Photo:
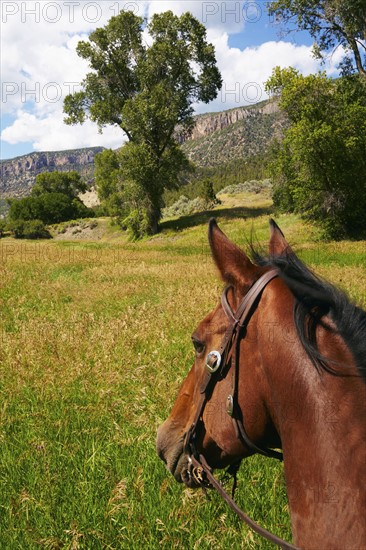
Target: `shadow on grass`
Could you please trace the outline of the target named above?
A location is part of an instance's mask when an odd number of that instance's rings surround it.
[[[257,208],[236,207],[230,208],[221,208],[199,212],[177,218],[178,219],[163,221],[160,224],[161,231],[168,230],[173,230],[177,231],[192,227],[199,225],[206,224],[212,217],[229,220],[237,218],[245,219],[258,217],[263,215],[267,215],[273,213],[273,209],[270,205],[269,207]]]

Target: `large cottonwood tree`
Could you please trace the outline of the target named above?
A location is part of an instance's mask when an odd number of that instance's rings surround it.
[[[175,131],[178,124],[181,132],[190,132],[193,124],[193,105],[198,102],[208,103],[216,97],[222,82],[216,63],[214,48],[206,39],[206,28],[188,12],[178,17],[170,11],[154,15],[148,23],[128,10],[112,18],[104,28],[99,28],[89,35],[89,41],[80,41],[77,47],[77,54],[88,61],[91,69],[82,83],[82,90],[66,97],[64,102],[65,122],[69,124],[82,123],[88,118],[97,123],[100,128],[110,124],[119,126],[129,140],[121,149],[121,180],[125,197],[132,196],[130,212],[126,219],[136,237],[142,233],[156,233],[161,215],[163,189],[174,187],[178,182],[178,175],[187,162],[175,139]]]

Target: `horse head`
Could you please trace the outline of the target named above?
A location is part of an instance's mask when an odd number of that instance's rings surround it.
[[[263,346],[267,346],[268,342],[260,341],[259,334],[265,332],[270,333],[271,314],[266,310],[271,310],[273,298],[270,291],[270,286],[278,284],[277,280],[270,281],[261,300],[261,307],[252,312],[249,326],[236,328],[237,331],[246,330],[246,337],[240,339],[240,349],[238,353],[238,366],[241,378],[234,382],[239,387],[233,388],[234,367],[228,368],[233,355],[232,341],[228,341],[222,358],[218,351],[229,328],[229,339],[235,339],[230,332],[231,323],[230,312],[235,313],[245,297],[256,282],[267,272],[268,268],[254,265],[246,254],[230,241],[212,219],[209,225],[209,241],[213,259],[223,280],[227,286],[225,298],[229,312],[225,310],[223,303],[219,303],[198,325],[191,336],[195,359],[190,371],[181,387],[170,415],[158,431],[157,450],[176,480],[193,487],[200,483],[190,475],[189,458],[185,442],[192,423],[199,424],[195,437],[195,448],[197,452],[203,454],[212,468],[223,468],[251,454],[258,448],[281,447],[280,437],[273,420],[269,381],[263,370]],[[195,421],[195,415],[202,399],[203,388],[207,382],[207,369],[210,363],[217,362],[218,355],[221,363],[215,386],[209,392],[202,414]],[[289,250],[289,246],[277,225],[272,221],[269,247],[272,254],[280,255]],[[238,436],[231,409],[234,404],[241,419],[240,425],[245,427],[244,439]],[[235,392],[235,402],[231,404]]]

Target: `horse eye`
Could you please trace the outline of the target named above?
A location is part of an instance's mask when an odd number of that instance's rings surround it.
[[[205,344],[202,342],[196,339],[191,338],[196,352],[199,356],[203,352],[205,348]]]

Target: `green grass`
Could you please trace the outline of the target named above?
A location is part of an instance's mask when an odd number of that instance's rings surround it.
[[[163,232],[154,238],[133,245],[116,237],[98,242],[21,242],[8,239],[0,240],[0,515],[1,549],[151,549],[272,548],[269,544],[247,529],[216,494],[211,493],[209,502],[200,491],[192,491],[177,484],[155,453],[156,429],[169,413],[179,387],[194,359],[189,336],[198,322],[216,303],[222,287],[211,261],[207,244],[207,219],[213,213],[164,223]],[[365,242],[319,243],[315,229],[293,216],[280,216],[277,221],[302,258],[319,273],[346,289],[354,300],[365,308],[366,267]],[[243,463],[239,478],[237,501],[255,520],[284,538],[291,539],[287,504],[281,464],[254,456]],[[254,229],[256,240],[264,246],[268,239],[268,215],[262,215],[261,205],[250,205],[246,219],[237,219],[238,211],[218,207],[216,215],[224,231],[243,247]]]

